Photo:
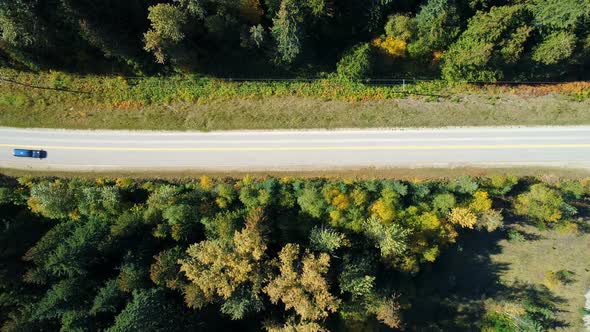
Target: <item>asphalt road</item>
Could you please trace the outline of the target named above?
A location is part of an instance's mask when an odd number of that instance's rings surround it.
[[[414,167],[542,165],[547,166],[567,166],[579,168],[590,168],[590,126],[572,127],[476,128],[389,130],[287,131],[218,132],[204,133],[193,132],[97,131],[26,129],[0,128],[0,168],[75,170],[184,170],[237,171],[327,169],[338,169],[372,167]],[[45,149],[48,157],[42,160],[12,157],[13,148],[28,148]]]

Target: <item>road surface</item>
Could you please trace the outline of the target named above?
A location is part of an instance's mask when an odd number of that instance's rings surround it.
[[[590,125],[577,127],[469,128],[388,130],[284,131],[218,132],[202,133],[196,132],[94,131],[0,128],[0,167],[37,170],[183,170],[238,171],[328,169],[347,169],[369,167],[427,167],[541,165],[546,166],[566,166],[580,168],[590,168]],[[28,148],[43,149],[47,151],[47,158],[42,160],[12,157],[13,148]]]

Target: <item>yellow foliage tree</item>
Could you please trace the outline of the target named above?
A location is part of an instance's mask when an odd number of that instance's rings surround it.
[[[448,217],[451,223],[461,226],[463,228],[468,228],[473,229],[477,222],[477,218],[475,214],[471,211],[469,209],[460,207],[456,207],[451,210]]]
[[[209,190],[212,188],[213,182],[211,178],[207,176],[202,176],[200,179],[200,184],[201,188],[205,190]]]
[[[476,191],[473,198],[469,205],[469,209],[475,213],[483,213],[490,210],[492,206],[492,202],[487,192],[481,191]]]
[[[394,205],[382,198],[379,198],[370,208],[371,216],[379,218],[383,222],[387,224],[393,222],[395,215],[395,211],[393,206]]]
[[[233,244],[226,244],[218,240],[207,240],[190,246],[187,250],[188,258],[178,261],[181,265],[180,269],[192,283],[193,287],[189,288],[190,294],[185,294],[185,298],[189,295],[197,299],[192,303],[186,303],[190,306],[197,307],[203,304],[210,303],[217,296],[227,300],[239,285],[249,281],[253,286],[253,292],[257,294],[261,287],[261,266],[263,262],[263,256],[267,247],[261,232],[261,223],[264,219],[261,210],[256,210],[249,215],[244,229],[234,234]]]
[[[335,313],[341,301],[329,292],[329,286],[325,276],[328,271],[330,264],[330,256],[324,252],[318,255],[310,253],[306,253],[301,262],[302,267],[300,271],[295,266],[300,253],[299,245],[294,244],[288,244],[283,247],[279,254],[279,262],[280,274],[274,277],[263,290],[269,296],[272,303],[283,302],[287,310],[293,308],[303,321],[315,321],[326,318],[329,313]]]
[[[332,204],[339,210],[343,210],[347,209],[350,204],[349,199],[347,195],[343,193],[340,193],[334,197],[332,201]]]
[[[407,43],[403,40],[395,38],[391,36],[387,36],[386,38],[379,37],[373,40],[371,43],[378,51],[380,53],[389,57],[394,58],[401,58],[405,57],[407,49]]]
[[[376,313],[376,318],[383,323],[391,328],[397,329],[401,327],[401,307],[396,296],[389,298],[382,301],[382,302],[378,307]]]

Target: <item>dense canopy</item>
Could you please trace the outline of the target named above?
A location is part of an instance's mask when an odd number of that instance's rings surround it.
[[[312,77],[331,74],[350,79],[373,77],[440,77],[451,80],[492,81],[503,80],[577,79],[588,78],[590,59],[590,0],[422,0],[418,1],[366,0],[154,0],[100,1],[78,0],[12,0],[0,2],[0,65],[37,70],[46,69],[138,75],[179,72],[232,77]]]
[[[326,329],[420,328],[445,323],[417,315],[429,298],[439,296],[431,267],[452,247],[459,252],[463,240],[503,229],[505,215],[523,215],[521,222],[530,222],[543,227],[559,227],[578,213],[576,206],[590,194],[589,181],[568,180],[547,184],[534,179],[498,176],[489,178],[462,177],[446,181],[344,180],[272,178],[212,179],[207,177],[175,183],[139,181],[124,178],[85,180],[78,179],[0,178],[0,325],[3,331],[45,330],[78,331],[173,331],[225,329],[318,331]],[[515,322],[537,319],[532,308],[514,318]],[[469,328],[481,327],[481,320],[467,322]],[[448,286],[453,280],[440,279],[439,284]],[[443,310],[435,306],[429,312]]]

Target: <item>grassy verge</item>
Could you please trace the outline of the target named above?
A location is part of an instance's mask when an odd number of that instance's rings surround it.
[[[496,125],[569,125],[590,123],[590,83],[582,82],[548,86],[479,86],[441,82],[427,82],[397,86],[369,86],[360,84],[324,81],[306,82],[239,83],[192,77],[150,78],[136,79],[117,77],[79,77],[56,72],[37,74],[23,73],[10,70],[0,70],[0,76],[21,84],[15,84],[4,81],[0,83],[0,126],[35,127],[130,129],[205,130],[308,128],[375,127],[424,127]]]
[[[90,172],[40,171],[9,169],[0,169],[0,174],[15,177],[25,176],[48,177],[79,178],[121,178],[181,180],[191,178],[198,178],[204,175],[217,178],[249,176],[258,179],[270,176],[280,178],[286,177],[309,178],[351,179],[358,180],[375,179],[430,180],[468,176],[480,177],[501,176],[511,175],[521,177],[562,178],[580,179],[590,177],[590,171],[583,169],[528,167],[497,168],[458,167],[451,168],[374,168],[343,170],[307,171],[232,172],[172,171],[144,172],[128,171]]]

